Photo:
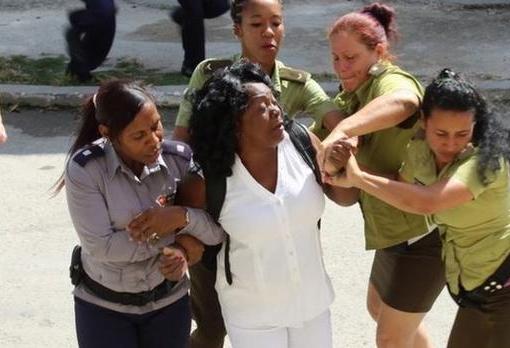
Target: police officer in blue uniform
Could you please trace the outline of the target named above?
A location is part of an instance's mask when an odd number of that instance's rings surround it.
[[[112,46],[114,38],[116,26],[115,16],[116,10],[113,0],[84,0],[86,8],[70,12],[69,16],[70,26],[66,31],[65,34],[70,61],[67,67],[67,74],[83,82],[90,80],[92,76],[90,72],[100,66],[106,58]]]
[[[179,257],[185,260],[187,249],[175,241],[181,236],[190,235],[207,244],[215,244],[223,240],[223,232],[204,211],[176,205],[173,201],[179,182],[187,173],[192,164],[190,149],[184,143],[164,141],[160,116],[153,101],[143,88],[131,82],[115,80],[104,84],[84,107],[82,125],[72,146],[63,177],[58,183],[57,191],[65,186],[68,206],[73,224],[80,240],[81,250],[76,249],[72,263],[77,337],[80,348],[117,348],[186,347],[191,325],[191,315],[188,295],[189,281],[185,275],[168,281],[171,272],[165,266],[169,257]],[[135,238],[130,230],[130,222],[143,211],[159,210],[166,228],[146,230]]]

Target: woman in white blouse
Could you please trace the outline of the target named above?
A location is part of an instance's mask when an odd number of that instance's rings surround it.
[[[325,205],[323,190],[312,170],[295,147],[284,127],[283,113],[273,94],[271,79],[257,66],[243,60],[222,71],[218,71],[195,95],[190,126],[194,158],[205,175],[206,181],[213,176],[227,178],[224,201],[217,220],[231,239],[228,248],[224,245],[219,254],[216,286],[228,335],[234,348],[269,347],[273,348],[318,347],[325,348],[332,347],[332,334],[329,307],[333,301],[334,293],[323,263],[318,224]],[[200,180],[202,188],[195,191],[204,194],[204,181]],[[230,270],[225,270],[225,264],[230,264]],[[320,142],[313,138],[314,147]],[[229,262],[225,263],[225,256],[229,256]]]
[[[212,174],[227,177],[225,197],[218,221],[230,237],[229,260],[233,284],[228,283],[225,268],[225,245],[219,254],[216,286],[228,335],[234,348],[269,347],[332,347],[330,315],[329,309],[334,297],[332,286],[324,268],[317,223],[324,211],[325,201],[322,188],[317,182],[314,174],[294,146],[284,128],[283,113],[273,94],[271,80],[254,64],[242,62],[216,75],[197,93],[190,125],[192,146],[195,158],[207,177]]]

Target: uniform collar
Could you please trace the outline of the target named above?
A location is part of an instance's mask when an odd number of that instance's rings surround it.
[[[168,168],[161,154],[158,157],[158,158],[154,164],[148,166],[144,166],[140,178],[136,177],[132,171],[128,168],[120,158],[110,142],[103,139],[104,148],[106,159],[106,163],[108,176],[111,181],[114,177],[120,170],[126,174],[130,177],[134,178],[135,181],[141,181],[146,177],[161,170],[163,168],[168,171]]]

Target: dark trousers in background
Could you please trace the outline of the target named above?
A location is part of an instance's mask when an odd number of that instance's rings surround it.
[[[187,348],[191,324],[191,316],[189,296],[187,295],[174,303],[161,309],[148,313],[140,315],[122,313],[110,310],[75,298],[75,315],[78,343],[80,348]]]
[[[114,38],[116,25],[115,16],[115,8],[113,0],[84,0],[87,9],[72,11],[69,15],[69,19],[71,26],[66,33],[66,38],[70,60],[68,67],[68,73],[76,77],[80,80],[85,81],[91,78],[90,72],[100,66],[106,58],[112,46]]]
[[[205,59],[205,36],[204,19],[208,19],[217,17],[228,11],[230,4],[230,0],[177,0],[182,7],[177,9],[172,16],[175,21],[181,25],[182,37],[182,43],[184,51],[184,59],[183,66],[193,70],[201,61]]]
[[[214,287],[216,279],[216,271],[212,271],[207,268],[200,262],[189,268],[191,283],[191,299],[193,318],[195,320],[197,327],[190,336],[190,348],[222,348],[226,332],[217,293]]]

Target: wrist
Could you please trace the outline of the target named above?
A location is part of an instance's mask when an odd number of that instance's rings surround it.
[[[178,232],[182,230],[188,226],[190,221],[189,212],[189,211],[186,207],[180,206],[179,207],[180,212],[179,214],[181,223],[178,226],[175,231]]]
[[[354,175],[353,186],[360,189],[363,189],[364,185],[368,182],[368,173],[364,172],[360,170],[360,171],[355,174]]]
[[[182,245],[177,242],[175,242],[170,246],[176,249],[180,250],[184,257],[187,262],[189,261],[189,259],[187,251]]]

